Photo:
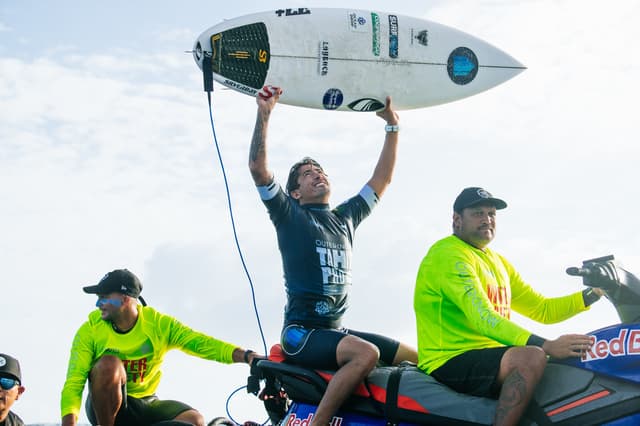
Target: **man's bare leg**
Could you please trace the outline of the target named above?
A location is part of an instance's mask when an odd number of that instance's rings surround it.
[[[122,386],[126,384],[126,374],[122,362],[118,357],[110,355],[105,355],[99,359],[90,372],[90,380],[91,400],[94,412],[99,425],[104,426],[114,426],[115,419],[123,401]]]
[[[545,352],[541,348],[532,346],[510,348],[506,351],[501,361],[498,380],[502,385],[498,401],[494,422],[495,426],[512,425],[517,425],[533,396],[534,391],[544,372],[547,360]]]
[[[375,367],[379,357],[379,352],[376,346],[355,336],[350,335],[343,338],[337,346],[337,360],[340,367],[330,381],[323,397],[311,421],[310,426],[325,426],[329,424],[334,415],[347,398],[351,395],[358,385]]]

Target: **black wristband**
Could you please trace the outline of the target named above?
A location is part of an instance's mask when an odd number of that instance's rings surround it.
[[[591,305],[600,299],[600,295],[599,295],[595,292],[594,292],[592,288],[590,288],[582,291],[583,299],[585,307],[587,307]]]
[[[535,346],[542,347],[546,340],[543,338],[532,333],[527,342],[527,346]]]
[[[249,354],[254,353],[254,351],[250,350],[245,350],[243,358],[245,363],[249,364]]]

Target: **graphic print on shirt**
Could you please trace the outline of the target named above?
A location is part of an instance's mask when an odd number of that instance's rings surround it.
[[[349,258],[347,249],[343,243],[316,239],[315,243],[316,251],[319,257],[319,262],[322,273],[322,279],[323,287],[329,292],[326,294],[339,294],[342,292],[332,287],[339,285],[350,284],[351,280]]]
[[[108,349],[104,352],[116,355],[121,359],[127,375],[127,382],[136,383],[144,383],[149,361],[152,357],[154,352],[151,340],[147,338],[137,349],[124,353],[116,349]]]
[[[510,292],[510,288],[506,287],[502,287],[498,286],[496,282],[494,281],[487,284],[487,295],[497,313],[506,319],[510,319]]]
[[[497,277],[493,269],[490,268],[486,266],[481,267],[481,282],[484,282],[486,287],[486,293],[496,312],[501,316],[507,319],[510,319],[510,298],[511,298],[509,286],[500,286],[499,282],[508,282],[508,278],[503,276]]]

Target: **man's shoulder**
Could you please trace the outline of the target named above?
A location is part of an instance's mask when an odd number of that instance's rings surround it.
[[[464,251],[466,247],[464,243],[460,239],[454,235],[449,235],[435,242],[431,247],[430,252],[453,251]]]
[[[169,322],[175,322],[177,321],[173,316],[163,313],[152,307],[148,306],[140,306],[139,313],[140,317],[144,323],[163,327],[168,325]]]
[[[432,259],[447,259],[450,261],[454,259],[459,259],[470,260],[476,257],[474,250],[466,243],[454,235],[450,235],[435,242],[430,248],[426,257]]]

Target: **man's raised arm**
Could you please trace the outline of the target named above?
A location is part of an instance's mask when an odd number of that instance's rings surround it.
[[[273,178],[272,172],[268,169],[267,158],[266,144],[268,123],[270,115],[276,104],[282,91],[279,87],[265,86],[258,94],[256,100],[258,107],[255,127],[250,147],[249,160],[249,168],[253,179],[256,185],[261,186],[269,184]]]
[[[367,184],[374,190],[378,197],[381,197],[391,181],[396,162],[398,139],[398,128],[399,116],[393,109],[390,95],[386,100],[386,106],[384,110],[377,112],[377,115],[386,121],[387,126],[385,141],[373,174],[371,178]]]

